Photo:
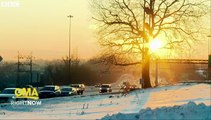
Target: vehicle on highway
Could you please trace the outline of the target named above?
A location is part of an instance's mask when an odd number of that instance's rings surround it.
[[[130,91],[131,91],[139,89],[137,85],[130,85],[130,89],[129,87]]]
[[[99,87],[100,92],[99,90],[100,93],[108,92],[112,92],[111,84],[102,84],[100,88]]]
[[[24,85],[23,88],[29,88],[33,89],[34,87],[31,85]]]
[[[79,94],[83,95],[83,93],[85,90],[85,85],[83,84],[72,84],[69,86],[76,88],[78,95],[81,95]]]
[[[57,97],[61,95],[61,90],[59,86],[55,85],[45,85],[47,86],[43,86],[45,87],[39,91],[39,96],[40,98],[44,98]]]
[[[77,89],[73,87],[68,86],[65,86],[61,87],[61,96],[66,96],[77,95]]]
[[[120,90],[126,91],[130,91],[130,86],[131,86],[129,82],[123,82],[120,86]]]
[[[15,89],[17,88],[5,88],[0,94],[0,103],[9,102],[15,100],[16,100],[15,97]]]
[[[102,84],[98,83],[94,85],[96,87],[100,87],[101,85]]]

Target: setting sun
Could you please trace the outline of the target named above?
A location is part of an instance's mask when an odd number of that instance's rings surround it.
[[[149,47],[152,52],[154,52],[163,46],[163,45],[162,41],[158,39],[156,39],[152,40],[149,44]]]

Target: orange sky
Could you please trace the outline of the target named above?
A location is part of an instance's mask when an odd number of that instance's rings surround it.
[[[68,54],[68,34],[69,20],[66,16],[70,14],[74,16],[72,20],[72,49],[78,49],[78,56],[81,58],[89,58],[93,56],[97,53],[97,43],[93,33],[94,31],[90,29],[91,23],[91,14],[89,9],[89,5],[87,0],[58,0],[39,0],[16,0],[14,1],[20,5],[18,6],[8,6],[6,7],[1,4],[0,9],[0,55],[4,57],[5,60],[15,59],[15,56],[17,56],[17,51],[26,54],[30,53],[32,51],[34,56],[38,59],[40,58],[45,59],[59,59]],[[0,0],[0,3],[4,2],[10,0]]]
[[[0,55],[6,60],[16,60],[17,52],[20,51],[20,53],[29,54],[31,51],[36,58],[37,59],[59,59],[63,57],[68,54],[68,38],[69,20],[66,16],[70,14],[74,16],[72,20],[72,49],[78,49],[78,54],[79,58],[87,59],[93,56],[98,53],[99,49],[96,38],[94,36],[94,31],[91,26],[93,26],[91,21],[92,21],[88,0],[4,0],[0,0]],[[208,48],[207,45],[207,40],[203,44],[195,46],[196,48],[195,56],[199,58],[207,59]],[[7,1],[14,1],[17,3],[12,6],[5,6],[1,3]]]

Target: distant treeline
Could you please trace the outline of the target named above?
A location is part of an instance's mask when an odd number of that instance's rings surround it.
[[[97,75],[97,71],[88,66],[88,62],[81,62],[80,60],[76,59],[72,60],[71,59],[70,70],[69,69],[69,61],[67,60],[60,60],[47,63],[47,65],[44,69],[44,73],[41,81],[45,84],[51,84],[64,85],[68,85],[72,83],[77,83],[92,84],[96,83],[98,80]]]
[[[114,66],[107,64],[96,62],[96,58],[88,61],[84,61],[77,59],[72,59],[71,61],[70,72],[69,69],[69,62],[67,58],[63,58],[65,59],[53,60],[54,61],[37,60],[33,62],[33,67],[32,82],[30,81],[31,77],[29,72],[19,72],[19,81],[20,86],[22,86],[30,84],[36,87],[38,86],[42,86],[51,84],[56,85],[68,85],[74,83],[82,83],[86,85],[94,85],[98,83],[113,83],[117,81],[125,80],[129,80],[133,81],[135,80],[139,82],[141,75],[141,65],[127,66],[121,67],[123,66]],[[206,67],[207,65],[180,64],[174,64],[160,63],[158,66],[158,77],[160,84],[165,83],[175,83],[179,81],[190,80],[203,80],[207,79]],[[17,75],[17,63],[13,62],[8,62],[2,61],[0,64],[0,91],[7,87],[16,87]],[[153,63],[151,66],[151,81],[155,80],[155,67]],[[24,69],[28,69],[27,67]]]
[[[30,78],[30,73],[28,72],[19,72],[19,85],[22,86],[29,84],[33,85],[34,86],[42,86],[51,84],[58,85],[68,85],[74,83],[82,83],[86,85],[93,85],[99,83],[110,83],[114,82],[117,78],[117,74],[109,74],[109,68],[108,70],[106,66],[100,64],[96,64],[90,61],[82,61],[78,59],[73,59],[71,60],[70,71],[69,68],[69,63],[68,59],[59,59],[61,60],[48,61],[44,61],[41,65],[38,61],[33,64],[33,80],[32,84]],[[7,87],[16,87],[17,77],[17,63],[13,62],[3,62],[1,63],[0,64],[0,90],[1,90]]]

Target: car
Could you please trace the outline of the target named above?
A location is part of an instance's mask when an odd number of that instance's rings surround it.
[[[108,92],[112,92],[111,84],[102,84],[99,90],[100,90],[100,93]]]
[[[17,100],[15,98],[15,89],[17,88],[5,88],[2,92],[1,94],[0,92],[0,103],[9,102],[13,100]]]
[[[61,90],[59,86],[55,85],[45,85],[47,86],[43,86],[45,87],[39,91],[39,96],[40,98],[44,98],[57,97],[61,95]]]
[[[130,91],[131,91],[139,89],[137,85],[130,85]]]
[[[66,96],[77,95],[77,89],[73,87],[68,86],[65,86],[61,87],[61,96]]]
[[[95,87],[100,87],[101,85],[102,84],[99,83],[95,84]]]
[[[85,85],[83,84],[72,84],[69,86],[76,88],[78,95],[82,94],[80,95],[82,95],[85,90]]]
[[[127,92],[132,91],[138,89],[137,85],[132,85],[128,82],[123,82],[120,86],[120,90],[123,90],[123,92]]]
[[[33,89],[34,87],[31,85],[24,85],[23,88],[29,88]]]

